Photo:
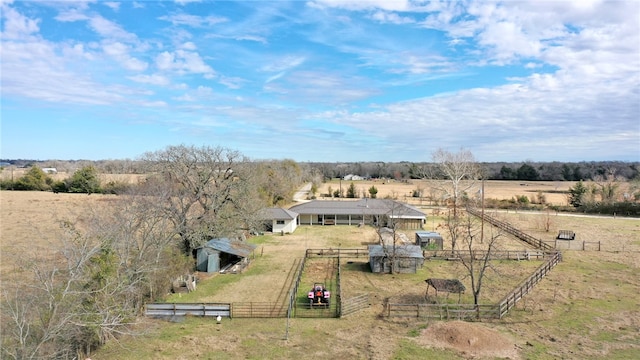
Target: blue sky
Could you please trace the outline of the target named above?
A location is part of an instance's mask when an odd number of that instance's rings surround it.
[[[162,150],[169,145],[219,146],[239,151],[252,159],[291,159],[299,161],[430,161],[432,152],[440,148],[454,152],[462,148],[470,150],[479,161],[575,161],[608,160],[640,161],[640,1],[571,1],[439,2],[396,0],[222,1],[0,1],[1,25],[1,158],[54,159],[134,159],[148,151]]]

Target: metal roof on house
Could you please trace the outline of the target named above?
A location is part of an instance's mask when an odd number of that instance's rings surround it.
[[[272,208],[267,208],[262,210],[260,215],[263,219],[270,220],[292,220],[297,218],[298,213],[287,209],[274,207]]]
[[[241,257],[248,257],[251,253],[257,246],[243,241],[228,239],[230,238],[218,238],[208,241],[202,248],[211,248],[218,251],[222,252],[227,253]]]
[[[417,245],[395,245],[395,253],[397,257],[408,258],[424,258],[421,247]],[[391,245],[368,245],[369,257],[378,257],[391,256],[394,252],[394,247]]]
[[[389,199],[376,199],[367,198],[355,200],[315,200],[305,203],[292,206],[289,210],[294,211],[301,215],[386,215],[393,218],[408,218],[425,219],[426,215],[421,211],[413,206]]]

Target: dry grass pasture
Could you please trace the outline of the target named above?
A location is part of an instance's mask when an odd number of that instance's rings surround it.
[[[427,201],[411,197],[414,191],[420,189],[425,197],[429,195],[430,184],[428,180],[411,180],[403,181],[389,180],[343,181],[334,179],[321,185],[316,194],[320,199],[329,194],[329,187],[333,191],[342,189],[345,194],[352,181],[358,194],[366,193],[368,197],[368,190],[374,185],[378,191],[377,198],[383,198],[387,197],[419,205],[427,205]],[[485,182],[485,198],[503,200],[525,195],[532,201],[542,194],[548,204],[559,205],[567,205],[567,198],[565,193],[569,188],[574,186],[575,182],[517,181],[505,181],[494,180]],[[478,192],[481,185],[478,181],[468,192],[470,195]]]
[[[91,355],[92,359],[289,359],[307,358],[400,359],[477,359],[481,358],[540,359],[631,359],[640,357],[640,276],[640,219],[563,216],[559,214],[498,212],[493,214],[538,238],[552,242],[559,229],[576,230],[577,237],[570,250],[564,251],[564,260],[503,319],[484,323],[445,323],[415,319],[384,319],[380,315],[385,298],[397,301],[420,301],[426,289],[424,279],[431,277],[464,277],[464,271],[454,262],[428,261],[417,274],[382,275],[369,272],[365,259],[356,259],[345,265],[342,285],[345,296],[370,293],[370,307],[341,319],[224,319],[220,326],[210,319],[189,318],[177,323],[148,319],[140,319],[139,335],[123,337]],[[325,227],[301,226],[292,234],[281,236],[266,235],[249,239],[259,246],[249,268],[240,275],[214,275],[200,282],[196,293],[171,296],[170,301],[193,302],[277,301],[287,290],[292,270],[307,248],[362,247],[377,240],[375,229],[345,226]],[[97,206],[105,208],[113,197],[101,195],[54,194],[43,192],[0,192],[1,266],[3,276],[32,252],[56,252],[57,219],[82,220],[83,215]],[[484,302],[495,302],[540,264],[535,261],[496,261],[495,270],[490,273],[481,296]],[[526,246],[506,235],[501,241],[502,248],[522,249]],[[582,241],[600,241],[602,251],[597,251],[589,244],[586,251],[578,250]],[[427,226],[437,227],[443,220],[429,218]],[[544,222],[551,223],[549,232],[544,229]]]

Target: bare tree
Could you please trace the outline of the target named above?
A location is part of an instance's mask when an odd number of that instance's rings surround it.
[[[473,188],[477,179],[480,177],[480,169],[474,158],[473,154],[470,151],[462,149],[457,153],[452,153],[439,148],[432,156],[435,166],[426,168],[425,177],[431,179],[431,186],[445,198],[447,198],[452,210],[449,215],[448,223],[458,223],[459,207],[461,206],[463,197],[469,189]],[[448,228],[452,244],[452,251],[456,249],[456,243],[459,236],[458,226],[449,226]]]
[[[218,236],[230,236],[251,227],[251,223],[256,222],[257,210],[263,206],[255,192],[255,169],[249,161],[238,152],[224,148],[171,146],[164,150],[146,154],[144,158],[156,176],[147,180],[156,183],[151,189],[159,207],[163,210],[166,217],[171,220],[182,243],[182,248],[187,254],[211,238]],[[158,186],[164,190],[158,191]]]
[[[616,201],[617,196],[620,185],[624,180],[624,179],[616,175],[616,169],[613,167],[609,167],[601,174],[594,177],[594,181],[596,188],[595,192],[599,194],[602,202],[606,204],[610,204]]]
[[[466,270],[466,274],[470,282],[475,305],[479,315],[479,302],[484,280],[486,276],[486,271],[491,268],[491,260],[499,243],[499,239],[502,235],[498,228],[491,226],[488,230],[489,232],[488,237],[481,233],[487,229],[479,224],[479,220],[469,214],[457,218],[455,222],[448,226],[459,228],[460,241],[461,249],[459,250],[461,263]],[[480,244],[477,243],[484,237],[484,241]]]
[[[33,274],[32,278],[17,277],[3,282],[1,307],[2,325],[2,358],[24,359],[47,358],[73,358],[84,346],[81,340],[86,337],[84,332],[86,321],[90,316],[83,310],[83,303],[91,293],[84,290],[87,267],[92,257],[99,253],[100,247],[87,238],[79,235],[71,225],[65,224],[68,235],[56,257],[51,258],[37,257],[23,265],[21,272],[25,274]]]

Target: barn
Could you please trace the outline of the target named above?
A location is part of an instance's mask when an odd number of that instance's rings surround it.
[[[424,258],[420,246],[414,245],[398,245],[394,246],[386,245],[369,245],[369,260],[371,271],[375,273],[392,273],[392,265],[395,273],[416,273],[418,269],[422,268],[424,262]],[[395,266],[393,264],[394,252],[395,254]]]
[[[209,241],[203,246],[195,250],[196,254],[196,270],[202,272],[236,272],[242,269],[248,264],[251,253],[255,250],[256,246],[243,241],[226,238],[217,238]]]

